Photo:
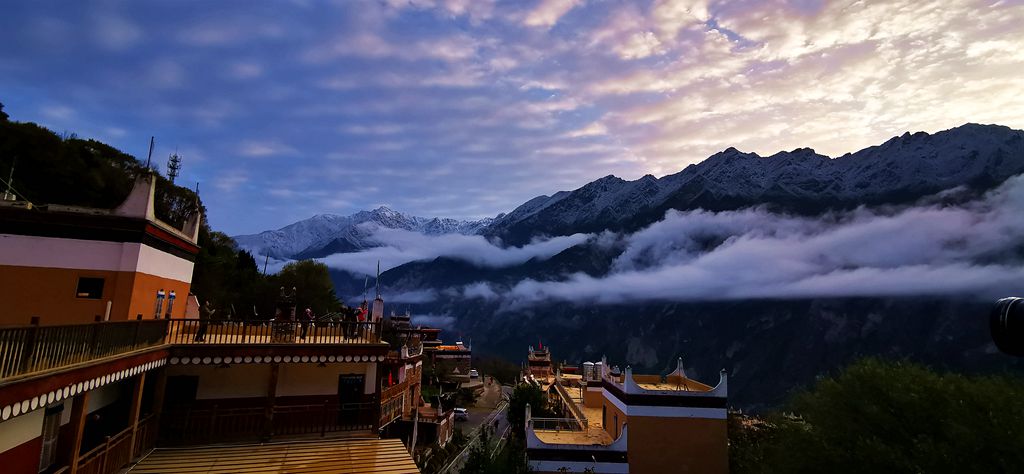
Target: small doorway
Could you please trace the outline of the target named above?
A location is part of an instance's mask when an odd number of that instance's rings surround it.
[[[355,404],[362,402],[365,376],[362,374],[340,374],[338,381],[338,400],[339,406],[338,423],[342,425],[356,424],[360,410],[360,406]]]

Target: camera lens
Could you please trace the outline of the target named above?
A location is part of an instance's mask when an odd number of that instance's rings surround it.
[[[1014,297],[1008,297],[997,301],[990,315],[990,327],[992,338],[999,350],[1007,354],[1020,357],[1024,355],[1024,298]]]

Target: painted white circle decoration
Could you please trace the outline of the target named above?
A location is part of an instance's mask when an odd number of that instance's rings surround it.
[[[240,363],[242,362],[242,358],[238,356],[236,356],[233,358],[233,362],[236,363]]]
[[[288,363],[292,362],[292,357],[290,356],[284,356],[284,362]]]
[[[28,400],[26,400],[21,402],[21,412],[24,413],[28,413],[31,402]]]
[[[223,360],[222,358],[218,356],[213,359],[213,363],[218,364],[220,364]]]
[[[212,359],[211,358],[207,356],[202,359],[202,363],[204,364],[208,364],[210,363]]]
[[[336,362],[337,359],[336,356],[332,355],[328,357],[328,361],[331,362]]]
[[[244,360],[245,363],[249,363],[253,360],[251,356],[245,356],[243,360]]]
[[[61,395],[61,399],[66,398],[69,396],[70,392],[70,387],[64,387],[62,390]]]
[[[273,358],[273,362],[281,362],[282,359],[281,356],[274,356]]]
[[[1,415],[2,413],[2,418],[6,420],[7,419],[11,416],[12,408],[10,405],[3,407],[2,412],[0,412]]]
[[[21,404],[16,402],[13,406],[12,412],[12,416],[16,416],[20,414],[21,412]]]
[[[177,363],[181,360],[177,357],[174,357],[170,359],[170,360],[172,364],[179,364]]]
[[[30,406],[31,410],[33,410],[37,409],[39,405],[39,401],[38,397],[33,397],[30,401]]]

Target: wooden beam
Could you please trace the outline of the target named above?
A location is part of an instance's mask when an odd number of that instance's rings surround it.
[[[279,375],[280,363],[272,363],[270,375],[268,380],[267,393],[265,408],[265,424],[263,437],[265,441],[270,439],[273,435],[273,416]]]
[[[129,424],[131,428],[130,445],[129,443],[130,454],[129,459],[133,459],[140,454],[135,451],[137,431],[145,382],[146,372],[142,372],[133,379]]]
[[[72,435],[71,451],[68,456],[69,474],[77,474],[82,442],[83,440],[85,423],[86,423],[89,392],[87,391],[76,396],[73,401],[71,417],[70,421],[71,425]]]
[[[165,396],[167,377],[167,367],[164,366],[157,369],[153,374],[156,378],[153,385],[152,412],[155,416],[154,421],[158,422],[163,409]]]

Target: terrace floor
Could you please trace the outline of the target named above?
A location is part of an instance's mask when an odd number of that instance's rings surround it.
[[[299,441],[253,445],[233,445],[179,448],[175,449],[165,448],[156,449],[128,470],[126,474],[187,473],[332,473],[336,472],[402,474],[420,472],[402,442],[397,439],[345,439],[319,440],[313,441]]]
[[[580,406],[587,421],[587,429],[582,431],[577,431],[563,430],[559,431],[539,430],[534,430],[535,435],[542,441],[549,444],[605,445],[610,445],[614,441],[611,436],[603,428],[601,417],[601,408]]]

